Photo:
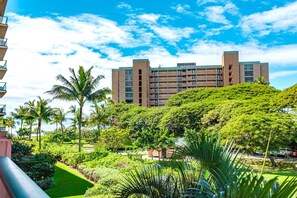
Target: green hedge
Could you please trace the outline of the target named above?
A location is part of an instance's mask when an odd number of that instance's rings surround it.
[[[90,152],[72,153],[67,153],[62,155],[62,157],[61,161],[71,166],[76,167],[77,167],[77,165],[82,163],[94,160],[98,160],[107,156],[108,154],[108,152],[106,151],[98,151],[94,152]]]

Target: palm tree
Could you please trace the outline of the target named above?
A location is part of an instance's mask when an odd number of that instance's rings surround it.
[[[91,73],[93,67],[87,70],[86,70],[80,65],[77,75],[74,70],[75,69],[69,68],[71,75],[69,80],[64,77],[65,76],[59,75],[57,76],[57,80],[61,82],[64,85],[54,85],[50,91],[47,91],[47,93],[52,94],[54,99],[59,99],[69,101],[76,101],[79,106],[79,121],[78,125],[79,137],[79,153],[81,150],[81,132],[82,120],[83,108],[87,100],[88,101],[99,101],[105,98],[106,94],[110,92],[109,88],[100,89],[96,89],[99,84],[100,80],[104,78],[103,74],[96,77],[93,77]]]
[[[53,117],[53,118],[52,122],[55,123],[56,123],[56,130],[58,129],[58,125],[60,125],[61,132],[63,133],[64,129],[64,127],[63,122],[66,121],[66,117],[67,113],[64,112],[63,108],[55,108],[53,114],[54,112]]]
[[[11,117],[6,117],[5,120],[5,124],[8,128],[9,130],[10,128],[10,133],[12,137],[12,129],[15,128],[15,122],[14,118],[10,116]]]
[[[269,85],[269,82],[266,82],[264,77],[262,76],[260,76],[257,78],[258,79],[253,82],[255,83],[265,85]]]
[[[37,137],[39,141],[39,151],[41,148],[41,126],[43,121],[48,122],[49,122],[51,117],[53,113],[52,113],[53,111],[51,107],[49,106],[50,100],[46,100],[41,98],[42,97],[38,97],[38,101],[37,101],[36,106],[37,107],[30,109],[32,115],[37,119],[38,123],[37,133]]]
[[[15,108],[15,110],[13,111],[16,111],[11,113],[11,115],[15,118],[13,119],[20,120],[20,129],[24,128],[23,127],[23,122],[25,117],[26,111],[26,110],[25,106],[19,106],[19,108]]]
[[[240,197],[244,198],[257,197],[293,197],[297,191],[297,177],[285,180],[281,185],[278,184],[277,177],[266,181],[263,176],[259,176],[248,169],[241,162],[237,152],[234,154],[232,145],[221,147],[220,142],[212,138],[204,136],[191,142],[175,155],[178,158],[186,155],[198,163],[198,168],[190,166],[194,163],[188,163],[177,161],[179,173],[178,175],[159,169],[153,168],[152,166],[146,167],[142,170],[137,170],[128,174],[124,179],[118,193],[120,197],[138,196],[159,197],[197,197],[210,198],[214,197],[221,198],[235,198]],[[197,173],[198,177],[190,174]],[[194,182],[193,177],[196,177],[196,182]],[[210,174],[205,175],[206,171]]]
[[[98,105],[97,103],[93,103],[92,108],[93,108],[90,114],[89,125],[97,127],[98,132],[98,136],[100,135],[100,131],[102,127],[104,128],[108,123],[109,114],[108,109],[107,109],[105,104],[102,104]]]
[[[29,140],[31,140],[32,132],[32,128],[34,123],[36,119],[32,113],[32,111],[31,110],[35,108],[35,100],[31,101],[29,101],[25,103],[26,112],[25,116],[25,120],[29,126]]]

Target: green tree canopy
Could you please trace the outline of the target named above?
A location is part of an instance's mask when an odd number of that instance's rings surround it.
[[[280,91],[270,86],[254,83],[243,83],[240,84],[229,86],[218,88],[196,88],[187,90],[174,95],[167,101],[166,106],[180,106],[184,104],[195,102],[212,101],[235,100],[249,100],[259,96],[268,98],[269,97],[277,95]]]
[[[296,121],[291,117],[293,116],[286,114],[257,113],[253,114],[244,114],[233,118],[228,121],[225,126],[222,127],[220,134],[221,138],[227,141],[234,141],[238,147],[254,152],[257,150],[265,151],[268,142],[270,131],[271,133],[271,137],[269,150],[277,150],[282,147],[289,147],[289,144],[292,139],[297,136],[297,126]]]
[[[101,79],[105,77],[102,75],[98,75],[95,77],[92,76],[92,71],[93,67],[87,70],[84,69],[83,66],[79,66],[77,74],[72,68],[68,68],[71,74],[68,81],[64,76],[60,75],[57,76],[57,80],[63,84],[61,85],[54,85],[51,90],[46,92],[54,96],[53,99],[59,99],[69,101],[76,101],[79,106],[79,116],[80,114],[78,126],[79,136],[79,153],[81,150],[81,131],[82,121],[83,107],[87,101],[98,101],[102,100],[106,98],[106,94],[110,93],[110,90],[107,88],[99,89],[97,88]]]

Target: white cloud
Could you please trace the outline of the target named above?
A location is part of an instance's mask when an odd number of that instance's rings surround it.
[[[283,77],[295,75],[297,74],[297,70],[293,70],[295,71],[282,71],[270,73],[270,78],[271,80],[274,79],[281,77]]]
[[[122,2],[120,2],[117,6],[118,9],[125,9],[129,10],[132,9],[132,6],[126,3]]]
[[[207,17],[206,19],[211,22],[217,23],[221,23],[227,25],[229,25],[231,22],[226,18],[225,14],[237,15],[239,11],[239,10],[232,2],[228,1],[224,6],[212,6],[206,7],[202,15],[204,15]]]
[[[158,19],[159,19],[161,15],[157,14],[142,14],[137,17],[143,22],[154,23],[156,23]]]
[[[241,27],[245,33],[253,33],[256,31],[260,36],[267,35],[273,32],[286,31],[293,32],[297,32],[297,2],[293,2],[295,3],[288,4],[282,7],[276,7],[271,10],[263,12],[252,14],[248,16],[243,17],[241,23]]]
[[[225,0],[197,0],[198,5],[201,5],[209,3],[219,3]]]
[[[208,21],[216,23],[228,24],[230,23],[226,18],[224,15],[225,10],[224,9],[222,6],[210,6],[206,8],[204,13],[206,16]]]
[[[190,5],[186,4],[179,4],[175,6],[170,7],[172,8],[172,9],[179,13],[186,14],[191,14],[193,13],[189,11],[190,9]]]
[[[189,27],[183,28],[179,28],[163,26],[151,26],[151,28],[157,35],[165,40],[166,40],[171,44],[173,44],[179,41],[183,38],[189,38],[190,36],[194,31],[194,29]]]

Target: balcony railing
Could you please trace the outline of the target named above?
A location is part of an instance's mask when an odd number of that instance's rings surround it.
[[[7,24],[8,18],[9,17],[4,16],[0,16],[0,24]]]
[[[0,62],[0,69],[7,69],[7,61],[5,60],[1,61]]]
[[[0,38],[0,46],[5,47],[7,47],[7,39],[5,38]]]
[[[4,126],[0,126],[0,132],[6,132],[6,127]]]
[[[6,91],[6,82],[0,82],[0,91]]]
[[[1,156],[0,157],[0,197],[12,197],[33,198],[48,198],[49,196],[35,183],[12,161],[7,157]]]

